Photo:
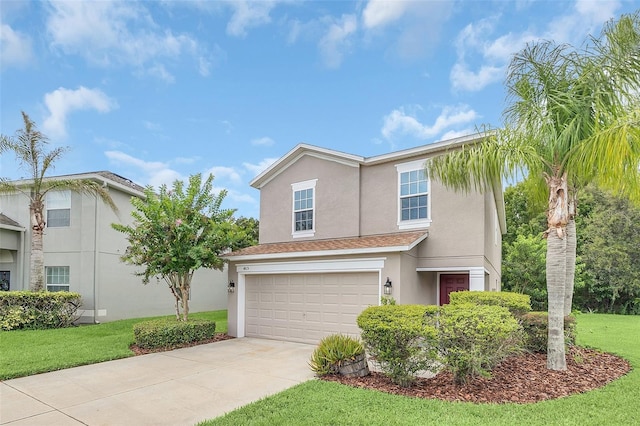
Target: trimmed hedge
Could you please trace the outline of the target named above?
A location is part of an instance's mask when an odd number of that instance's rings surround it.
[[[215,336],[216,322],[202,319],[192,319],[188,321],[178,321],[172,318],[168,319],[160,319],[140,322],[135,324],[133,328],[135,344],[139,347],[144,349],[171,348],[184,344],[211,338]]]
[[[472,303],[480,305],[492,305],[505,307],[516,317],[531,311],[531,305],[530,296],[526,294],[507,292],[473,291],[462,291],[460,292],[452,292],[450,295],[450,304],[455,305],[459,304]]]
[[[455,383],[464,383],[474,376],[490,376],[490,372],[497,364],[510,355],[519,352],[522,346],[522,329],[518,321],[505,307],[470,303],[459,303],[441,306],[438,320],[438,332],[443,365],[453,374]]]
[[[73,292],[52,292],[10,291],[8,292],[0,292],[0,329],[6,331],[18,329],[49,329],[70,327],[78,318],[76,313],[81,304],[81,295]]]
[[[547,353],[548,339],[548,312],[535,312],[527,313],[519,317],[525,333],[524,340],[524,348],[530,352],[543,353]],[[565,344],[570,346],[575,345],[576,331],[576,320],[574,316],[570,315],[564,318]]]
[[[416,374],[420,371],[435,371],[437,355],[437,333],[435,327],[427,324],[427,318],[435,315],[438,311],[437,306],[411,305],[382,305],[367,308],[357,317],[357,323],[362,331],[361,336],[367,351],[372,359],[393,382],[404,387],[410,386],[415,380]]]

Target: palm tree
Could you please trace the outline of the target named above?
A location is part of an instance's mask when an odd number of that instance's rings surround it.
[[[107,190],[97,182],[86,179],[61,179],[49,180],[44,176],[53,166],[54,162],[58,159],[67,151],[67,147],[60,147],[47,151],[48,138],[38,130],[35,124],[26,113],[22,112],[24,128],[17,131],[15,138],[2,135],[0,139],[0,153],[11,150],[15,155],[20,165],[29,171],[31,180],[28,184],[21,184],[3,179],[0,183],[0,193],[21,193],[29,197],[31,235],[30,276],[29,288],[33,291],[40,291],[44,289],[44,268],[43,235],[46,224],[44,214],[46,193],[56,190],[69,190],[80,193],[93,195],[100,198],[116,212],[117,209]]]
[[[547,238],[546,276],[548,293],[549,323],[547,367],[553,370],[566,370],[564,339],[564,316],[570,314],[573,292],[576,238],[574,218],[580,189],[590,182],[640,200],[640,20],[637,13],[606,23],[599,38],[592,38],[581,50],[549,41],[543,41],[528,45],[511,60],[507,75],[506,84],[509,96],[509,103],[503,114],[505,121],[504,129],[485,133],[485,138],[477,144],[433,159],[425,165],[432,177],[457,190],[490,190],[506,180],[525,176],[540,193],[546,193],[548,230],[544,233]]]

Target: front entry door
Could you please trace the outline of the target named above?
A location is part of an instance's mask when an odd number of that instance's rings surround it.
[[[456,291],[462,291],[469,290],[469,274],[441,274],[440,277],[440,305],[448,304],[450,301],[449,293]]]

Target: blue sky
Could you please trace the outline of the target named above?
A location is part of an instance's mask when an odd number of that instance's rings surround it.
[[[609,0],[555,1],[391,1],[329,1],[269,0],[259,1],[19,1],[3,0],[0,6],[0,133],[12,136],[22,125],[20,111],[26,111],[54,146],[67,146],[71,149],[56,165],[53,175],[109,169],[142,185],[161,185],[199,172],[215,174],[215,187],[229,190],[224,206],[238,209],[238,215],[259,217],[259,194],[248,182],[272,162],[302,142],[368,157],[467,134],[484,125],[499,126],[505,105],[504,76],[510,57],[527,43],[543,38],[580,45],[588,34],[599,34],[602,23],[638,8],[634,2]],[[30,174],[18,168],[12,154],[1,155],[0,176],[16,179]]]

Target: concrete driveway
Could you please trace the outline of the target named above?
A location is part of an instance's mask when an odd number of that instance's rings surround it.
[[[313,378],[307,363],[315,346],[311,345],[251,338],[240,338],[166,352],[139,356],[0,382],[0,424],[21,425],[192,425],[200,421],[216,417],[241,406]]]

